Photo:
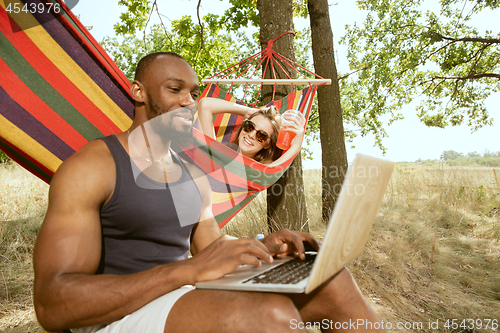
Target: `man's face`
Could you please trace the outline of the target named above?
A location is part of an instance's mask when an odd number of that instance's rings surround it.
[[[197,108],[199,91],[198,79],[192,68],[182,59],[172,56],[161,56],[155,60],[150,69],[148,81],[143,83],[146,89],[146,94],[147,100],[145,101],[147,116],[149,120],[161,116],[153,121],[156,132],[166,139],[177,141],[184,138],[192,136],[192,132],[193,118]]]

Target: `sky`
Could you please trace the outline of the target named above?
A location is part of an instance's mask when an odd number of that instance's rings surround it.
[[[348,160],[352,161],[357,152],[391,160],[396,162],[432,159],[439,159],[443,151],[452,150],[465,154],[476,151],[482,155],[486,149],[493,152],[500,151],[500,118],[499,110],[500,100],[500,93],[489,98],[486,103],[493,121],[493,126],[484,127],[475,132],[465,125],[450,127],[444,129],[427,127],[419,121],[414,111],[417,104],[413,102],[400,110],[406,119],[395,122],[390,126],[386,126],[387,137],[383,139],[383,145],[387,148],[385,156],[379,148],[374,146],[375,142],[374,136],[356,137],[352,143],[346,142]],[[90,31],[96,40],[100,41],[107,36],[115,36],[113,25],[118,22],[120,14],[125,8],[117,5],[118,0],[85,0],[80,2],[72,9],[86,27],[93,27]],[[353,0],[329,0],[330,6],[330,16],[334,39],[337,70],[347,72],[346,48],[338,43],[344,32],[345,24],[363,23],[365,14],[357,8]],[[198,1],[192,0],[177,0],[174,7],[171,1],[162,0],[158,2],[163,21],[168,26],[171,21],[190,14],[196,22],[196,8]],[[222,14],[229,6],[228,1],[210,0],[202,0],[200,11],[201,17],[208,13]],[[321,169],[321,147],[319,142],[314,142],[306,147],[313,151],[312,160],[303,160],[304,169]],[[482,29],[488,29],[498,31],[497,19],[500,9],[487,14],[476,23]],[[294,18],[295,30],[299,30],[308,25],[308,19],[298,19]],[[242,59],[234,59],[236,63]]]

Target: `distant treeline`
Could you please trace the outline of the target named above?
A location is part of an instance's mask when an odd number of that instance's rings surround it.
[[[443,152],[440,157],[440,160],[428,160],[418,159],[415,163],[422,163],[426,165],[433,165],[437,164],[441,161],[448,165],[453,166],[467,166],[474,165],[496,167],[500,167],[500,151],[494,152],[489,152],[487,149],[482,155],[476,152],[470,152],[466,155],[452,150],[448,150]],[[0,163],[6,163],[12,161],[4,152],[0,150]]]
[[[481,166],[496,167],[500,167],[500,151],[495,152],[491,152],[487,150],[482,154],[475,152],[470,152],[466,155],[452,150],[448,150],[443,152],[440,157],[440,160],[424,160],[420,159],[415,162],[422,163],[428,165],[434,165],[440,162],[444,162],[446,165],[453,166]]]

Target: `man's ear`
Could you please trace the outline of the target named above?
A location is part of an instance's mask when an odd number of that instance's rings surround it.
[[[134,80],[131,85],[130,88],[130,92],[132,97],[135,101],[144,103],[145,101],[145,90],[144,86],[139,82],[140,81]]]

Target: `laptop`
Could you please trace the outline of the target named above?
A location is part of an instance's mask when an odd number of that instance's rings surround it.
[[[276,259],[270,264],[264,261],[260,267],[245,265],[217,280],[200,282],[196,283],[196,287],[202,289],[213,289],[268,292],[289,293],[309,293],[340,271],[347,265],[361,254],[369,235],[394,167],[394,163],[389,161],[361,154],[357,154],[347,173],[335,207],[331,217],[321,246],[318,252],[306,252],[306,260],[302,262],[299,258],[285,257]]]

